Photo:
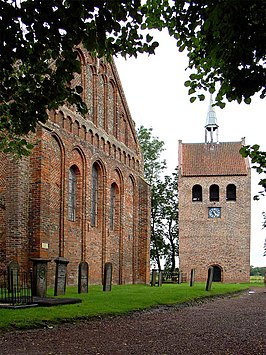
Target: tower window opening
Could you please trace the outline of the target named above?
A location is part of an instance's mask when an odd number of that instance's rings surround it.
[[[233,184],[229,184],[228,186],[227,184],[226,191],[226,200],[229,201],[236,201],[236,186]]]
[[[202,201],[202,186],[197,184],[198,185],[194,185],[192,189],[192,201]]]
[[[215,184],[214,184],[210,186],[209,193],[209,197],[210,201],[219,201],[219,186]]]

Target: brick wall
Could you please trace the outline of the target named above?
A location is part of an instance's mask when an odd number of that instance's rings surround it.
[[[208,268],[214,265],[221,267],[222,282],[249,282],[250,248],[250,218],[251,208],[250,185],[250,171],[248,174],[241,176],[217,176],[179,177],[179,203],[180,267],[182,272],[189,278],[191,269],[196,268],[196,281],[206,281]],[[216,183],[220,189],[220,196],[219,201],[213,202],[209,202],[209,186]],[[226,186],[233,183],[236,187],[236,201],[226,201]],[[192,201],[192,187],[196,184],[202,185],[202,201]],[[221,207],[221,218],[208,218],[208,208],[212,206]]]
[[[2,155],[0,161],[2,167],[0,174],[0,197],[6,201],[5,209],[0,206],[1,234],[0,243],[3,251],[0,255],[2,265],[15,258],[25,268],[31,267],[30,257],[39,257],[52,260],[48,265],[49,285],[54,283],[55,264],[53,260],[59,256],[65,257],[68,261],[68,285],[77,284],[78,267],[79,261],[87,261],[89,265],[89,282],[93,284],[102,283],[104,262],[113,262],[113,283],[148,283],[149,268],[149,187],[143,180],[142,159],[133,121],[132,120],[116,69],[113,63],[107,63],[91,57],[82,47],[79,53],[83,71],[75,76],[74,83],[84,86],[83,97],[89,108],[87,116],[83,117],[76,112],[74,107],[64,106],[55,112],[51,112],[49,121],[44,125],[40,125],[33,140],[38,142],[30,157],[19,161],[8,160],[6,156]],[[92,223],[91,215],[92,205],[92,172],[93,166],[97,168],[98,173],[96,223]],[[74,168],[76,179],[74,209],[75,218],[69,218],[70,193],[69,169]],[[116,188],[113,228],[110,223],[111,189],[112,183]]]

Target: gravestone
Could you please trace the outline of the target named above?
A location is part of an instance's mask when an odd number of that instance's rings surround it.
[[[13,292],[18,290],[19,284],[19,264],[15,261],[10,261],[7,267],[8,277],[8,292]]]
[[[42,297],[46,297],[47,289],[47,263],[51,261],[50,259],[34,258],[29,259],[33,262],[33,281],[32,292],[32,296]]]
[[[190,283],[190,287],[194,286],[195,278],[195,269],[191,269],[191,274]]]
[[[178,275],[178,284],[181,284],[182,282],[181,270],[180,272],[179,270]]]
[[[66,284],[67,270],[67,266],[69,262],[68,260],[62,257],[59,257],[54,260],[56,264],[56,268],[55,285],[54,294],[55,296],[60,295],[64,295],[66,291]]]
[[[163,275],[161,270],[160,272],[159,270],[158,277],[158,285],[159,287],[162,286]]]
[[[86,262],[80,262],[79,266],[78,281],[78,293],[88,293],[88,263]]]
[[[105,262],[104,273],[104,278],[103,291],[111,291],[112,279],[112,263],[108,262],[106,264]]]
[[[211,289],[213,279],[214,269],[213,267],[209,267],[208,272],[208,276],[206,286],[206,291],[210,291]]]
[[[151,285],[152,287],[156,285],[157,271],[156,269],[152,269],[151,281]]]

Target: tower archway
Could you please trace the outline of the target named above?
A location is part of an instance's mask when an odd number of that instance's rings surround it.
[[[213,282],[221,282],[222,280],[222,267],[218,265],[211,265],[213,268]]]

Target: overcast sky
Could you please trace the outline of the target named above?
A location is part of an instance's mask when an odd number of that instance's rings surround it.
[[[188,78],[188,73],[185,69],[189,63],[185,53],[179,53],[174,40],[164,33],[156,35],[160,45],[154,56],[140,55],[137,59],[133,58],[125,60],[121,58],[114,58],[126,97],[132,117],[138,127],[142,125],[147,128],[153,127],[153,135],[165,142],[165,156],[170,174],[178,164],[178,139],[185,143],[204,142],[205,136],[204,126],[209,105],[209,96],[202,102],[190,103],[188,93],[184,83]],[[260,144],[262,150],[266,150],[265,133],[266,109],[265,100],[261,100],[258,96],[252,99],[251,105],[232,103],[228,103],[224,109],[215,108],[219,126],[219,142],[240,141],[242,137],[246,137],[246,144]],[[252,201],[251,259],[251,266],[266,266],[266,257],[263,257],[263,247],[266,236],[266,229],[262,230],[262,211],[266,211],[266,196],[259,201]],[[252,196],[259,191],[258,183],[259,178],[256,172],[252,170]]]

